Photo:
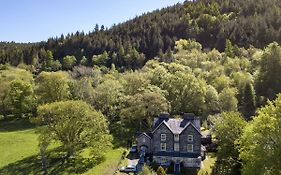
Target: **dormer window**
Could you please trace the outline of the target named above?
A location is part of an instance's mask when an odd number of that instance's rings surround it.
[[[166,141],[166,134],[161,134],[161,141]]]
[[[188,142],[193,142],[193,135],[188,135]]]
[[[177,142],[179,141],[179,134],[175,134],[174,137],[174,141]]]

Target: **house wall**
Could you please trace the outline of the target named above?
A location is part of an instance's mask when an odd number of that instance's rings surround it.
[[[138,149],[138,151],[140,151],[140,147],[144,145],[147,146],[147,153],[151,153],[152,146],[152,142],[151,144],[152,140],[150,138],[143,134],[139,136],[138,139],[137,145]]]
[[[199,153],[200,155],[201,151],[201,136],[192,125],[189,125],[180,135],[180,152],[187,152],[187,144],[193,144],[193,152],[195,153]],[[193,142],[188,142],[188,135],[193,135]]]
[[[153,151],[154,153],[159,152],[161,151],[161,147],[160,149],[161,143],[160,145],[161,141],[161,134],[166,134],[166,142],[165,140],[166,146],[166,151],[173,151],[174,138],[173,134],[169,129],[164,123],[162,123],[153,134]],[[163,141],[162,143],[164,143]]]
[[[157,164],[162,165],[166,165],[168,161],[169,162],[179,162],[183,163],[183,166],[189,168],[200,168],[201,166],[201,158],[193,158],[177,157],[160,156],[153,156],[153,159]]]

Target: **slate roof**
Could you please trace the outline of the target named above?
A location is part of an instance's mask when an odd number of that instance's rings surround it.
[[[176,134],[180,134],[189,124],[192,124],[199,133],[201,133],[200,130],[200,120],[198,116],[197,118],[194,114],[186,113],[185,115],[184,113],[184,118],[169,118],[169,117],[166,113],[163,117],[163,115],[159,115],[159,117],[155,118],[154,119],[153,126],[153,130],[154,130],[163,122],[165,123],[172,132]]]

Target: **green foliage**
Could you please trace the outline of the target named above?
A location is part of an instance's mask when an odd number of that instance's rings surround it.
[[[263,107],[258,110],[258,115],[254,117],[252,121],[245,128],[239,143],[240,145],[240,153],[239,157],[243,160],[242,174],[244,175],[255,174],[259,175],[266,174],[272,175],[281,173],[281,160],[279,156],[277,156],[281,154],[281,137],[280,139],[281,133],[280,129],[281,123],[281,117],[280,119],[281,111],[281,95],[278,95],[277,99],[273,101],[268,101],[267,106]]]
[[[237,90],[234,88],[225,88],[219,95],[219,99],[221,111],[237,111],[237,106],[238,102],[236,98]]]
[[[162,112],[168,112],[170,108],[169,102],[166,99],[163,95],[156,91],[145,90],[144,92],[140,93],[134,95],[129,97],[127,100],[127,104],[124,109],[122,109],[121,113],[124,118],[125,122],[129,122],[131,125],[131,127],[136,126],[134,127],[138,127],[139,122],[143,120],[147,122],[149,124],[146,126],[151,126],[154,115],[155,116]]]
[[[238,156],[238,149],[237,145],[236,145],[239,140],[242,133],[242,131],[246,125],[246,122],[239,113],[235,112],[224,112],[215,118],[214,123],[214,131],[215,135],[218,140],[219,147],[218,150],[218,157],[221,159],[226,159],[233,158],[231,159],[237,160]]]
[[[64,57],[63,60],[63,68],[67,70],[72,69],[74,65],[75,65],[77,60],[76,60],[75,56],[72,56],[68,55]]]
[[[175,49],[179,51],[182,50],[187,50],[191,51],[193,49],[202,50],[202,48],[201,44],[193,40],[187,40],[181,39],[175,42],[175,46],[176,44]]]
[[[202,112],[202,108],[204,104],[204,99],[206,91],[206,84],[204,80],[197,79],[195,76],[189,73],[186,73],[178,71],[173,74],[170,74],[166,75],[163,85],[161,85],[162,88],[168,92],[168,94],[166,98],[171,102],[171,109],[172,113],[179,113],[188,111],[190,112],[194,112],[198,114]]]
[[[37,99],[39,103],[48,103],[63,100],[68,99],[70,95],[69,82],[69,77],[66,73],[62,72],[41,72],[36,79],[36,91],[35,89]]]
[[[166,175],[166,172],[162,166],[159,166],[157,170],[157,175]]]
[[[34,98],[33,87],[30,83],[20,80],[13,80],[10,85],[9,92],[8,90],[7,97],[7,104],[10,108],[13,114],[17,117],[21,117],[26,113],[31,112],[34,107],[35,100]]]
[[[274,99],[276,96],[276,94],[281,92],[281,80],[280,76],[281,64],[281,47],[275,42],[267,46],[263,54],[261,59],[260,66],[259,76],[258,76],[256,85],[258,94],[267,97],[265,98]]]
[[[17,80],[24,82],[22,83],[32,84],[33,82],[33,78],[31,73],[25,70],[16,68],[12,68],[8,66],[3,70],[0,70],[0,83],[1,81],[0,90],[0,114],[2,114],[5,118],[10,112],[8,108],[9,108],[7,103],[8,99],[8,95],[10,88],[11,82]],[[23,99],[27,99],[30,97],[25,98],[25,97],[20,98]],[[21,104],[24,106],[25,106],[25,104]],[[27,96],[29,94],[28,92]],[[14,102],[18,103],[15,101],[14,101]],[[27,106],[29,106],[28,103]]]
[[[145,165],[144,165],[142,169],[138,174],[139,175],[156,175],[156,174],[153,169],[152,170],[149,166]]]
[[[76,154],[85,148],[90,148],[92,151],[92,155],[99,155],[102,153],[101,150],[104,150],[110,145],[111,137],[109,134],[107,123],[103,115],[100,113],[92,109],[89,105],[82,101],[63,101],[59,102],[56,102],[43,105],[38,107],[38,117],[35,121],[39,124],[44,126],[38,128],[40,134],[41,142],[54,140],[60,142],[62,150],[65,152],[67,157],[72,156]]]
[[[256,100],[255,91],[253,85],[251,83],[247,83],[244,90],[244,97],[243,101],[244,113],[245,117],[249,119],[252,115],[254,115],[256,108]]]
[[[106,116],[107,116],[109,121],[115,120],[116,116],[117,117],[122,106],[122,102],[124,101],[123,87],[121,83],[117,80],[116,80],[109,78],[107,79],[106,79],[100,84],[95,88],[94,97],[94,104],[95,108],[99,110]]]

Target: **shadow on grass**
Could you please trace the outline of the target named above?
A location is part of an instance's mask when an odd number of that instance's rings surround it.
[[[60,157],[58,152],[56,152],[52,151],[50,155],[48,156],[47,161],[47,166],[48,174],[52,175],[53,174],[57,175],[64,174],[81,174],[85,172],[104,161],[105,159],[104,157],[92,158],[87,158],[79,157],[66,159],[58,158]],[[42,174],[42,168],[41,163],[40,156],[37,155],[35,156],[28,157],[24,159],[10,164],[4,167],[0,168],[0,174],[11,175],[16,175],[37,174]]]
[[[0,120],[0,132],[8,132],[19,131],[23,130],[32,129],[36,127],[36,125],[35,124],[30,122],[28,118],[24,118],[22,119],[12,119]]]

